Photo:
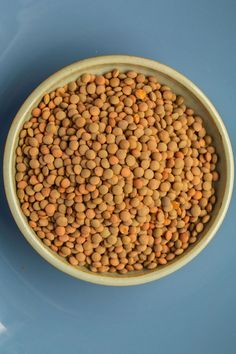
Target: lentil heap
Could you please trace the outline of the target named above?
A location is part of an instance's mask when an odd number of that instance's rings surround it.
[[[37,107],[33,109],[31,118],[24,125],[20,133],[18,146],[16,150],[16,179],[17,193],[23,212],[27,218],[30,226],[42,241],[46,245],[74,266],[85,266],[94,272],[118,272],[122,274],[135,270],[152,269],[165,264],[183,253],[189,246],[197,241],[199,235],[210,218],[210,214],[216,200],[214,182],[218,180],[219,176],[216,170],[217,156],[212,145],[212,138],[206,133],[202,119],[184,104],[184,98],[176,95],[169,87],[160,84],[155,77],[148,77],[133,71],[121,73],[116,69],[103,75],[84,74],[76,80],[45,95]]]

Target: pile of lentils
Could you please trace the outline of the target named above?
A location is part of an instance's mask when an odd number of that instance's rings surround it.
[[[76,80],[50,93],[45,94],[38,106],[32,110],[31,118],[24,124],[19,136],[19,142],[16,151],[16,181],[17,193],[23,213],[27,217],[29,225],[46,246],[68,261],[71,265],[88,267],[92,272],[117,272],[124,274],[130,271],[146,269],[152,270],[171,261],[187,250],[189,246],[197,241],[205,225],[209,221],[211,212],[216,201],[214,183],[219,177],[216,170],[217,156],[210,137],[205,130],[202,118],[184,104],[184,98],[173,93],[169,86],[159,84],[156,77],[148,76],[132,71],[122,73],[115,69],[102,75],[84,74]]]

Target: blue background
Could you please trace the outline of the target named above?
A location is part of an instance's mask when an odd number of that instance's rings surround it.
[[[17,228],[7,205],[1,179],[0,184],[0,354],[75,354],[167,354],[236,354],[236,200],[235,193],[225,221],[217,235],[207,248],[190,264],[168,277],[150,284],[127,288],[104,287],[79,281],[61,273],[41,259],[27,243]],[[236,114],[235,105],[236,83],[236,1],[221,1],[168,1],[136,0],[116,1],[103,0],[67,1],[0,0],[0,149],[2,158],[5,141],[10,124],[21,104],[34,87],[56,70],[79,59],[104,54],[129,54],[149,57],[174,67],[195,82],[211,99],[222,116],[236,151]]]

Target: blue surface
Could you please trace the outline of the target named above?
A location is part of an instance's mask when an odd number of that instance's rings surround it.
[[[41,259],[28,244],[17,228],[7,206],[1,179],[0,187],[0,354],[121,354],[190,354],[236,354],[236,217],[236,200],[235,193],[225,221],[217,235],[207,248],[190,264],[168,277],[150,284],[127,288],[102,287],[79,281],[61,273]],[[219,111],[229,131],[233,146],[236,152],[236,119],[235,114],[236,68],[236,1],[167,1],[111,1],[107,0],[65,1],[0,0],[0,75],[1,79],[0,94],[0,149],[2,158],[5,140],[11,121],[21,104],[34,87],[59,68],[79,59],[102,54],[132,54],[152,58],[172,66],[194,81],[211,99]]]

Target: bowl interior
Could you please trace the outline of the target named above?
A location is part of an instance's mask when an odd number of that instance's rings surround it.
[[[61,70],[53,75],[34,90],[25,102],[19,111],[12,125],[9,135],[5,153],[5,166],[7,161],[8,168],[5,168],[5,186],[8,199],[13,215],[20,229],[30,243],[42,256],[59,269],[76,277],[98,283],[117,285],[124,285],[135,284],[144,282],[159,278],[177,269],[186,263],[196,255],[209,242],[212,233],[214,233],[220,208],[224,197],[228,175],[226,153],[222,135],[222,131],[211,110],[202,97],[202,94],[191,82],[175,71],[163,65],[146,59],[122,56],[113,56],[109,57],[100,57],[82,61],[71,65]],[[29,226],[26,219],[21,210],[19,202],[16,195],[15,178],[15,152],[18,142],[18,135],[23,123],[29,119],[31,111],[40,101],[43,95],[78,78],[82,73],[88,73],[101,74],[117,67],[122,72],[133,70],[148,75],[156,76],[159,82],[169,86],[176,94],[181,95],[185,98],[186,105],[194,109],[195,113],[199,115],[203,118],[207,133],[213,137],[213,143],[216,148],[219,158],[217,170],[225,172],[220,174],[220,179],[216,185],[216,191],[217,201],[213,209],[211,218],[209,222],[205,227],[197,242],[181,255],[165,266],[162,266],[153,271],[148,270],[130,272],[126,275],[112,274],[95,274],[84,268],[71,266],[64,260],[45,246]]]

